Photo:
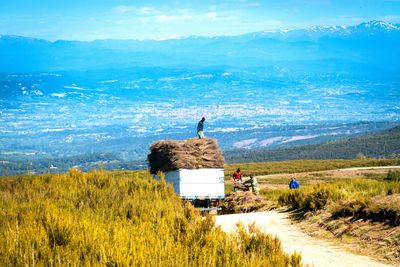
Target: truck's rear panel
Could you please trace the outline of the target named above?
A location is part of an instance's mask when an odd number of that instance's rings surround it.
[[[165,174],[166,181],[172,183],[175,190],[177,194],[181,196],[181,198],[190,200],[201,199],[220,199],[224,198],[224,173],[223,169],[208,169],[181,169],[173,171],[167,172]]]

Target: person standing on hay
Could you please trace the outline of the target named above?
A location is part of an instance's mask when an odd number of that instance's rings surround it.
[[[199,122],[197,126],[197,132],[199,139],[205,138],[204,137],[204,132],[203,134],[204,125],[205,117],[203,117]]]

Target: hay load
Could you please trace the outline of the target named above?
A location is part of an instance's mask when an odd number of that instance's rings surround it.
[[[248,192],[235,192],[230,194],[226,196],[223,203],[221,207],[222,209],[222,214],[243,213],[259,211],[266,211],[271,209],[276,208],[276,204],[271,201],[267,200],[263,197],[261,195],[257,195],[252,192],[246,191]]]
[[[189,139],[180,141],[168,140],[159,141],[153,144],[150,148],[150,153],[148,156],[148,161],[150,165],[150,172],[155,175],[158,171],[167,172],[182,169],[220,168],[223,168],[224,162],[223,156],[219,149],[215,139],[206,138],[202,139]]]

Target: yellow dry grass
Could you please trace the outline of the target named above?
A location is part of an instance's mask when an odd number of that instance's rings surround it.
[[[296,255],[288,255],[283,252],[279,240],[254,229],[250,229],[250,233],[239,227],[238,235],[227,235],[219,228],[215,227],[212,217],[201,217],[198,211],[189,206],[182,207],[181,201],[175,194],[171,186],[162,181],[158,182],[152,179],[148,172],[117,172],[95,171],[84,173],[72,169],[69,173],[57,175],[30,175],[0,179],[0,266],[300,266],[300,257]]]

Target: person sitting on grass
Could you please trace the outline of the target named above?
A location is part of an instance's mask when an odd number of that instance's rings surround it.
[[[300,188],[300,184],[299,183],[293,175],[291,178],[291,180],[289,184],[289,189],[296,189]]]

